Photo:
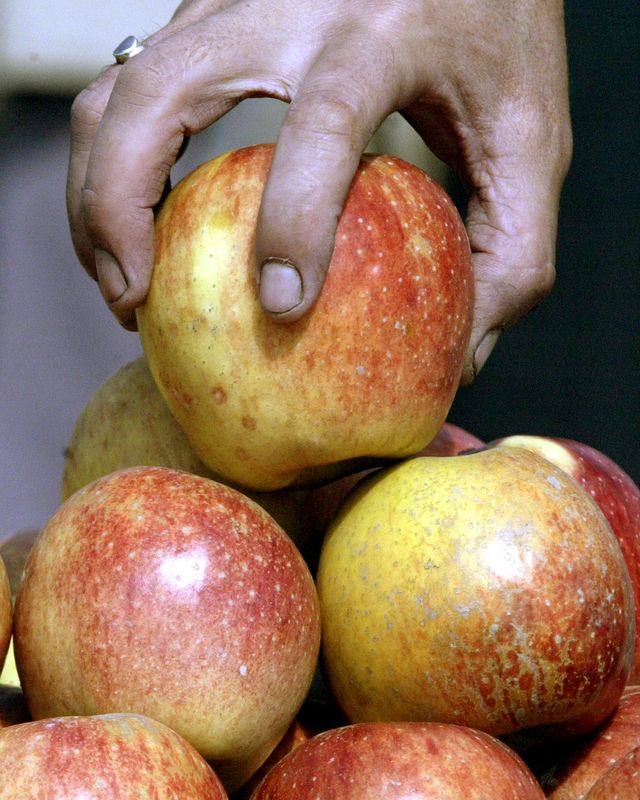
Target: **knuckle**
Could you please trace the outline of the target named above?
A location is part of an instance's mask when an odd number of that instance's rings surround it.
[[[88,129],[94,130],[101,121],[106,105],[107,99],[101,85],[97,84],[92,84],[81,91],[73,101],[70,112],[71,130],[77,134],[81,133]]]
[[[311,133],[321,136],[344,137],[352,140],[359,138],[358,133],[359,124],[362,117],[362,104],[354,94],[348,98],[341,96],[335,91],[323,89],[307,90],[297,103],[292,104],[287,117],[288,124]]]

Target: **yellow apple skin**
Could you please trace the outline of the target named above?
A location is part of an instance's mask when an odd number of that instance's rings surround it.
[[[615,535],[594,500],[563,471],[532,451],[498,447],[467,455],[410,459],[366,479],[347,501],[323,542],[317,578],[322,618],[323,659],[328,681],[340,706],[351,720],[421,720],[461,723],[497,735],[541,727],[563,737],[589,731],[613,710],[628,678],[633,656],[634,628],[633,595],[628,571]]]
[[[79,415],[66,448],[61,487],[61,500],[65,500],[82,487],[105,475],[130,466],[166,466],[206,477],[215,478],[195,453],[183,431],[168,409],[154,382],[144,358],[140,357],[124,365],[102,383],[94,393]]]
[[[3,559],[0,556],[0,670],[1,672],[8,651],[12,633],[13,609],[13,605],[9,580]]]
[[[252,250],[257,213],[273,150],[269,144],[233,151],[202,165],[173,188],[158,215],[156,227],[156,260],[148,299],[137,311],[142,345],[156,383],[200,458],[219,476],[241,487],[264,490],[321,482],[336,475],[336,464],[362,458],[400,458],[417,453],[435,436],[445,420],[459,383],[463,356],[470,334],[474,292],[468,239],[457,210],[445,192],[420,169],[390,156],[366,156],[355,178],[338,225],[334,252],[325,285],[313,309],[302,319],[286,326],[269,318],[260,308]]]

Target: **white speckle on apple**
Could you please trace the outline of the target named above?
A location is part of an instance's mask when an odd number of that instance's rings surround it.
[[[247,675],[248,670],[246,665],[245,664],[241,664],[239,668],[240,675],[244,677]]]

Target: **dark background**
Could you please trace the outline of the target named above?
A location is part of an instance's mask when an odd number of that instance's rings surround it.
[[[557,281],[550,298],[503,336],[474,385],[460,389],[449,418],[486,440],[519,432],[575,438],[607,453],[640,484],[640,166],[639,74],[640,6],[637,2],[570,2],[565,5],[575,154],[562,196],[557,253]],[[0,538],[20,528],[41,525],[58,505],[63,450],[78,415],[99,384],[139,352],[138,338],[121,330],[106,309],[93,282],[84,276],[71,248],[64,205],[70,95],[32,94],[0,94],[0,443]],[[243,104],[220,122],[206,147],[219,148],[224,137],[236,146],[248,144]],[[277,134],[277,120],[260,122],[261,140],[273,140]],[[214,154],[194,142],[184,166]]]
[[[556,286],[550,296],[526,318],[504,334],[474,384],[460,390],[449,418],[487,440],[514,433],[532,433],[578,439],[607,453],[640,484],[640,23],[640,3],[569,2],[565,4],[574,144],[573,161],[564,186],[559,221]]]

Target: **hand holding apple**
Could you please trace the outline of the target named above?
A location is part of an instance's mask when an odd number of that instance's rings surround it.
[[[0,730],[0,800],[23,800],[27,798],[90,798],[94,800],[179,800],[226,800],[227,795],[211,767],[186,741],[164,725],[139,715],[113,714],[86,717],[68,716],[19,724]]]
[[[272,768],[252,796],[252,800],[297,800],[302,797],[317,800],[369,800],[374,797],[389,800],[432,800],[436,798],[464,798],[468,800],[483,800],[490,795],[493,800],[544,800],[543,791],[521,759],[505,745],[487,734],[461,726],[432,723],[410,723],[374,722],[349,725],[318,734],[297,747]]]
[[[165,468],[139,467],[108,474],[71,496],[48,521],[30,554],[16,603],[14,632],[15,654],[23,690],[33,717],[132,711],[160,720],[186,738],[211,762],[227,788],[236,788],[254,772],[285,733],[307,693],[316,666],[319,644],[319,609],[311,573],[290,539],[266,512],[241,493],[205,478]]]
[[[173,189],[158,215],[156,226],[156,260],[149,295],[137,313],[142,346],[159,389],[203,462],[226,480],[252,489],[270,489],[338,476],[338,470],[355,471],[354,458],[400,458],[420,451],[436,434],[444,422],[459,383],[463,357],[470,333],[474,291],[469,245],[461,218],[445,192],[418,168],[389,156],[364,156],[339,221],[330,271],[318,301],[304,318],[285,326],[267,317],[261,309],[251,255],[258,209],[274,148],[264,145],[231,152],[202,165]]]
[[[633,653],[635,615],[629,574],[617,540],[594,500],[560,469],[538,455],[521,448],[497,447],[450,458],[413,458],[367,477],[348,499],[324,540],[317,577],[322,619],[322,650],[326,676],[337,700],[351,721],[386,720],[423,720],[464,724],[498,735],[544,726],[560,738],[595,728],[615,708],[629,674]]]

